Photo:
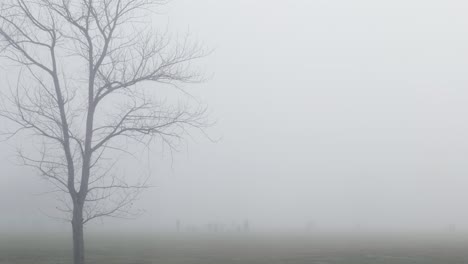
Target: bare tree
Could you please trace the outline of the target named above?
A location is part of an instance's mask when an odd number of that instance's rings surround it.
[[[207,54],[196,44],[190,44],[187,38],[173,42],[164,34],[156,34],[144,21],[145,14],[165,1],[149,0],[9,0],[0,7],[0,33],[1,55],[19,66],[19,78],[10,95],[3,100],[0,115],[16,125],[10,136],[20,133],[34,136],[40,147],[36,152],[21,151],[20,156],[24,164],[35,168],[60,191],[66,193],[57,209],[69,215],[73,233],[74,264],[85,264],[83,227],[87,222],[100,217],[129,217],[133,202],[147,183],[143,181],[132,184],[113,172],[116,151],[126,152],[131,142],[146,144],[156,136],[172,147],[184,136],[189,128],[203,129],[206,125],[204,121],[205,109],[198,104],[194,108],[188,104],[172,103],[156,98],[151,90],[155,84],[169,85],[180,91],[178,83],[199,81],[199,75],[191,70],[190,62]]]

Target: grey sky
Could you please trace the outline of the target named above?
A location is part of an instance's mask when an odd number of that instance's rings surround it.
[[[137,221],[120,221],[117,225],[132,229],[136,226],[172,227],[176,218],[187,224],[199,225],[211,222],[222,222],[228,225],[248,218],[257,227],[301,228],[310,220],[325,228],[349,228],[359,223],[372,228],[428,228],[441,229],[453,222],[467,229],[468,214],[465,209],[468,204],[468,121],[467,87],[468,81],[468,4],[464,1],[406,0],[383,1],[361,0],[295,1],[257,0],[253,1],[175,0],[161,13],[161,19],[175,32],[190,31],[195,38],[216,50],[200,64],[210,78],[205,84],[187,86],[188,90],[211,108],[213,118],[219,121],[208,133],[221,141],[215,144],[199,135],[171,159],[169,154],[158,151],[150,157],[155,188],[144,194],[139,205],[148,212]],[[39,212],[51,210],[47,197],[33,195],[45,190],[33,172],[13,166],[13,143],[3,144],[0,153],[3,175],[0,181],[0,211],[8,213],[0,221],[0,229],[38,225],[50,227],[50,219]]]

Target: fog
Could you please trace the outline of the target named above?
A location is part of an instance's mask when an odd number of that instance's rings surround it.
[[[198,100],[210,108],[210,117],[217,122],[207,130],[209,138],[196,131],[176,153],[154,146],[152,152],[139,163],[134,161],[122,162],[124,172],[147,171],[151,173],[151,187],[134,206],[147,211],[135,220],[104,219],[88,226],[90,230],[174,231],[178,220],[184,230],[204,229],[208,223],[234,229],[248,220],[251,230],[265,231],[304,230],[311,222],[316,230],[346,231],[359,229],[372,231],[403,230],[445,231],[451,226],[468,232],[468,166],[468,103],[468,74],[468,3],[461,1],[410,0],[376,1],[369,0],[297,1],[258,0],[253,1],[175,0],[155,15],[155,25],[176,32],[187,32],[214,51],[199,63],[207,78],[207,82],[183,86]],[[18,140],[0,143],[0,212],[0,230],[68,230],[69,225],[50,218],[56,205],[52,196],[40,194],[48,190],[48,185],[37,176],[37,172],[17,165],[14,156]],[[0,89],[9,89],[5,80]]]

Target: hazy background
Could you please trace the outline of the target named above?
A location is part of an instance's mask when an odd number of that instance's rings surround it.
[[[251,0],[222,1],[216,0],[173,0],[159,14],[163,31],[168,23],[170,31],[181,32],[190,31],[194,37],[214,49],[214,53],[202,61],[202,67],[210,78],[205,84],[186,86],[190,92],[208,105],[217,124],[208,131],[211,137],[221,139],[216,144],[198,135],[173,156],[167,151],[157,150],[149,157],[153,188],[145,193],[137,206],[148,211],[137,220],[127,221],[106,220],[92,224],[90,229],[161,230],[174,230],[177,218],[185,227],[219,223],[228,227],[239,224],[248,219],[253,230],[303,230],[310,221],[320,230],[354,230],[358,227],[369,230],[422,230],[443,231],[453,224],[459,230],[468,229],[468,106],[466,102],[468,97],[468,2],[459,0],[396,0],[390,1],[356,0],[301,1]],[[48,189],[32,171],[14,165],[14,141],[0,145],[0,230],[69,230],[68,225],[52,220],[46,216],[55,206],[50,197],[38,194]]]

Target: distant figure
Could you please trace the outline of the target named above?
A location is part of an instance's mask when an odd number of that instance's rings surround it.
[[[314,221],[309,221],[306,225],[306,230],[308,231],[312,231],[316,229],[316,225]]]
[[[455,233],[456,231],[456,225],[454,224],[450,224],[448,227],[449,232],[451,233]]]
[[[243,230],[244,232],[248,232],[250,231],[249,222],[248,220],[245,220],[243,226]]]
[[[217,233],[220,229],[218,224],[216,223],[210,223],[206,225],[207,229],[207,231]]]
[[[363,227],[361,223],[357,223],[356,225],[355,223],[355,230],[358,231],[362,231]]]
[[[177,232],[180,232],[181,230],[181,225],[180,220],[177,220],[176,223],[176,228]]]

